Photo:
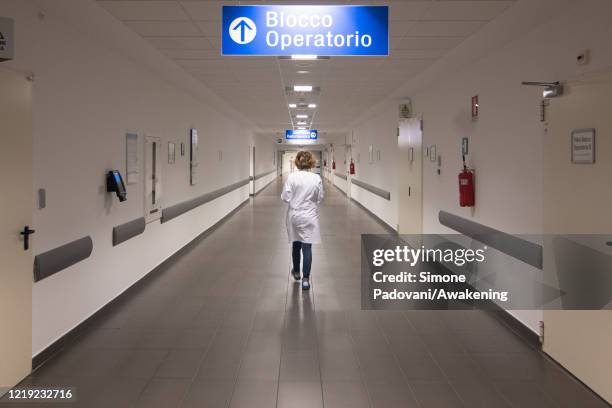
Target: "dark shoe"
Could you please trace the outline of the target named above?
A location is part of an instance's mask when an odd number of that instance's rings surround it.
[[[298,281],[301,279],[301,273],[298,271],[294,271],[296,270],[292,269],[291,272],[292,275],[295,280]]]
[[[305,279],[303,280],[302,281],[302,290],[309,290],[310,288],[310,286],[309,279]]]

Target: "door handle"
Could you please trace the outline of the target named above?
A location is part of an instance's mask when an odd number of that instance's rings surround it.
[[[22,235],[24,240],[24,249],[26,252],[29,248],[29,237],[30,235],[35,233],[35,230],[28,228],[30,227],[26,225],[23,230],[23,231],[20,232],[20,235]]]

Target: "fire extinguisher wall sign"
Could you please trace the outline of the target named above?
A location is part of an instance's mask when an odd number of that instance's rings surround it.
[[[470,169],[464,166],[464,169],[460,172],[458,177],[459,185],[460,207],[473,207],[475,204],[475,193],[474,176],[474,172]]]

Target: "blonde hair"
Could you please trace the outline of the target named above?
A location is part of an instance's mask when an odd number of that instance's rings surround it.
[[[299,151],[297,154],[294,162],[297,168],[301,170],[313,168],[316,164],[316,160],[314,156],[310,152],[306,151]]]

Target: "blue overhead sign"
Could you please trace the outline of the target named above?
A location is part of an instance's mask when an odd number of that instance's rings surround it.
[[[286,130],[286,139],[289,140],[317,140],[318,136],[318,131],[316,130]]]
[[[387,56],[389,51],[388,42],[388,6],[345,6],[291,5],[284,6],[272,5],[222,6],[222,55],[271,55],[278,56],[301,55],[345,56]]]

